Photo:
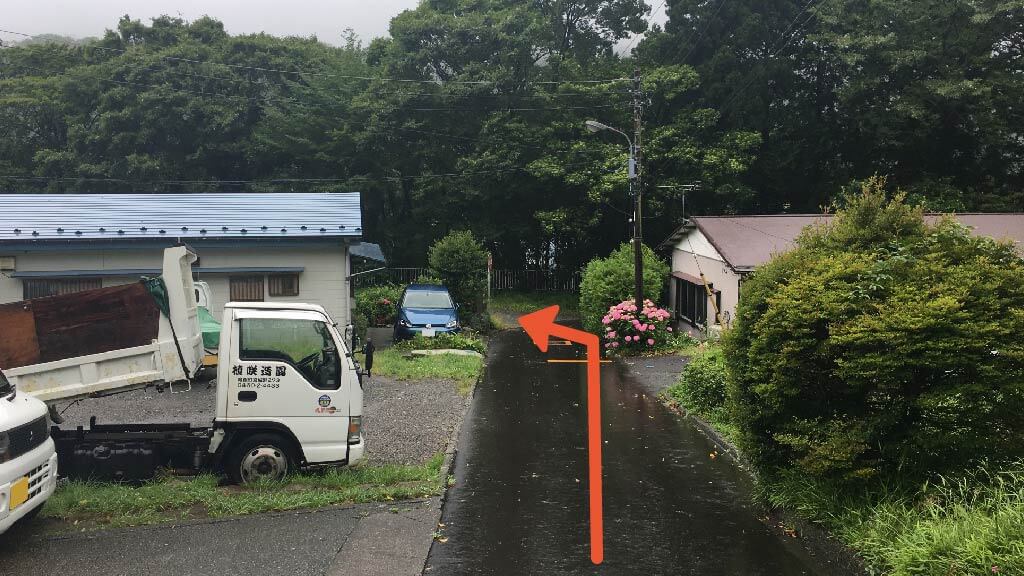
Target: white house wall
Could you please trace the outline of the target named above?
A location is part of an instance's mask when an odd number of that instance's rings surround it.
[[[724,259],[699,230],[693,229],[677,243],[672,255],[672,272],[680,272],[699,279],[702,272],[713,289],[721,292],[721,313],[727,313],[730,319],[735,318],[736,308],[738,301],[741,276],[730,268]],[[675,303],[675,286],[673,281],[671,285],[670,302]],[[713,314],[713,306],[709,297],[708,308],[709,322]]]
[[[271,297],[266,282],[264,288],[265,302],[301,302],[319,304],[325,307],[339,325],[343,326],[349,322],[351,307],[347,278],[349,266],[347,246],[318,246],[300,245],[281,247],[268,247],[255,244],[247,248],[223,248],[209,247],[197,248],[202,268],[264,268],[299,267],[304,269],[299,275],[299,295],[294,297]],[[16,256],[16,268],[18,272],[41,271],[138,269],[159,269],[162,263],[162,248],[126,250],[47,252],[10,252],[0,247],[0,256]],[[196,275],[196,279],[208,282],[212,292],[211,313],[219,320],[225,303],[229,300],[229,273],[202,273]],[[10,272],[0,272],[0,304],[22,300],[23,285],[21,278],[10,278]],[[138,277],[103,277],[103,286],[113,286],[137,281]]]
[[[706,258],[720,262],[725,262],[724,258],[700,230],[692,229],[676,244],[676,249],[682,250],[702,256]]]

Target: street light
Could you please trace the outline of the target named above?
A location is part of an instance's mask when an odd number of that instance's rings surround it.
[[[630,192],[634,200],[633,229],[635,288],[635,302],[638,310],[643,309],[643,278],[642,241],[640,217],[641,213],[641,196],[639,187],[637,186],[636,151],[633,141],[627,133],[602,123],[595,120],[585,120],[585,129],[592,133],[607,131],[618,133],[626,139],[629,145],[629,154],[628,175]]]

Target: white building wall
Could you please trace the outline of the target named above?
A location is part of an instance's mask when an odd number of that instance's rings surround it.
[[[348,246],[297,245],[291,246],[265,246],[254,242],[251,247],[237,248],[197,247],[201,268],[262,268],[300,267],[304,269],[299,275],[299,295],[294,297],[271,297],[265,280],[264,291],[265,301],[283,301],[313,303],[323,305],[341,327],[347,324],[352,316],[348,281]],[[15,256],[17,272],[34,271],[144,269],[159,269],[162,263],[162,248],[122,250],[48,252],[9,252],[0,247],[0,256]],[[229,273],[198,273],[195,278],[210,283],[212,295],[211,312],[218,320],[229,297]],[[0,272],[0,304],[22,300],[23,295],[22,279],[10,277],[10,272]],[[138,277],[103,277],[103,286],[112,286],[137,281]],[[245,272],[236,275],[251,275]]]
[[[727,313],[730,320],[735,318],[739,295],[741,275],[735,272],[702,233],[694,228],[676,244],[672,256],[672,272],[681,272],[697,278],[703,273],[706,280],[711,284],[713,289],[721,292],[721,313]],[[708,307],[708,317],[711,322],[714,307],[709,298]],[[670,302],[676,302],[674,281],[670,291]]]

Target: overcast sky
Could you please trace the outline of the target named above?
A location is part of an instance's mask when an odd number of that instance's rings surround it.
[[[419,0],[30,0],[0,0],[5,5],[0,12],[0,28],[32,34],[53,33],[78,37],[99,36],[108,28],[116,28],[118,19],[125,14],[147,23],[150,18],[165,14],[193,20],[207,14],[223,22],[228,32],[235,34],[266,32],[273,35],[317,36],[320,40],[334,44],[340,43],[342,31],[350,27],[366,42],[375,37],[386,35],[390,19],[402,11],[416,6]],[[0,33],[0,38],[13,41],[18,38]]]
[[[322,41],[334,44],[340,43],[342,32],[347,28],[353,28],[365,44],[373,38],[386,35],[390,19],[402,11],[416,6],[419,0],[29,0],[0,0],[5,5],[0,12],[0,28],[29,34],[52,33],[76,37],[99,36],[108,28],[115,28],[119,17],[125,14],[147,23],[150,18],[165,14],[193,20],[206,14],[223,22],[228,32],[234,34],[265,32],[277,36],[315,36]],[[662,23],[665,3],[655,0],[652,5],[660,7],[653,19]],[[22,38],[0,32],[0,39],[14,41]]]

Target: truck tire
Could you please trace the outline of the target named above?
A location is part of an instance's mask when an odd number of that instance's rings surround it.
[[[295,468],[296,459],[291,442],[279,435],[270,433],[258,433],[242,439],[232,451],[225,464],[225,469],[229,478],[235,483],[246,484],[261,481],[279,481]]]

